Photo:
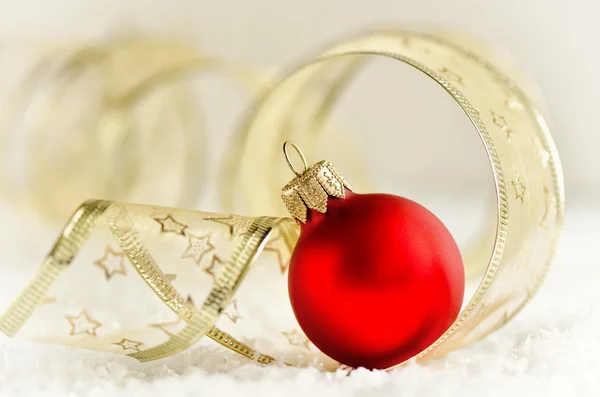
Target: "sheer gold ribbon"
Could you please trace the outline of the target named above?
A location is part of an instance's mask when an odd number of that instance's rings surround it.
[[[489,236],[485,233],[473,252],[465,258],[470,276],[484,273],[476,291],[453,326],[436,342],[420,354],[418,358],[439,356],[480,339],[503,325],[519,312],[539,288],[551,262],[562,227],[564,208],[564,189],[562,172],[557,152],[544,119],[533,100],[541,96],[506,57],[498,57],[494,51],[460,35],[422,33],[414,31],[389,30],[369,33],[343,42],[287,75],[263,100],[249,117],[245,128],[247,146],[239,165],[240,196],[251,198],[246,202],[250,212],[260,208],[271,208],[284,214],[283,205],[274,198],[282,185],[281,180],[255,177],[270,171],[282,143],[288,139],[305,139],[317,135],[332,109],[348,85],[366,63],[377,57],[384,57],[412,66],[439,84],[460,106],[475,128],[488,157],[496,192],[496,208],[494,233]],[[339,166],[350,178],[353,173]],[[507,68],[510,76],[497,65]],[[268,146],[263,142],[276,142]]]
[[[158,359],[185,349],[205,335],[224,346],[263,364],[277,360],[291,364],[316,363],[326,369],[337,367],[311,345],[298,328],[288,303],[285,271],[299,230],[288,218],[250,217],[101,201],[88,201],[74,214],[35,277],[0,320],[0,330],[13,336],[125,354],[143,361]],[[563,182],[558,157],[546,124],[529,96],[478,52],[437,35],[400,31],[370,33],[342,43],[286,77],[265,96],[240,131],[244,143],[235,193],[250,206],[274,202],[279,199],[270,177],[273,152],[292,130],[315,135],[344,86],[371,56],[385,56],[411,65],[437,82],[459,104],[474,125],[488,155],[496,190],[497,213],[493,246],[480,266],[485,270],[480,285],[454,325],[439,340],[417,356],[421,359],[438,356],[480,339],[509,321],[533,296],[548,270],[561,229],[564,206]]]
[[[63,220],[83,199],[93,197],[187,207],[194,207],[198,202],[207,177],[206,158],[208,146],[199,93],[189,80],[190,76],[205,76],[211,72],[235,79],[252,97],[269,85],[270,80],[264,73],[201,51],[194,45],[173,39],[153,37],[125,36],[98,42],[48,50],[8,95],[0,115],[0,142],[5,160],[0,175],[0,182],[4,195],[10,195],[16,203],[27,204],[45,216]],[[21,153],[23,160],[6,161],[11,152]],[[159,183],[164,189],[155,189]]]
[[[291,250],[298,236],[297,226],[288,218],[259,217],[255,218],[105,201],[87,201],[76,211],[33,279],[16,300],[0,318],[0,330],[10,336],[31,340],[72,346],[127,355],[142,361],[155,360],[186,349],[205,336],[236,352],[261,363],[268,363],[277,358],[291,364],[318,363],[332,367],[330,360],[320,356],[299,330],[287,301],[285,277]]]

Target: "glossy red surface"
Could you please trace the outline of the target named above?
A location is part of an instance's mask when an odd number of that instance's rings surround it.
[[[289,296],[296,318],[309,339],[323,352],[335,360],[350,366],[383,369],[402,362],[421,352],[442,335],[458,316],[464,295],[464,267],[457,244],[448,230],[436,216],[416,202],[397,196],[381,194],[356,194],[348,190],[346,199],[329,198],[326,214],[310,210],[307,222],[301,225],[301,234],[291,260],[289,271]]]

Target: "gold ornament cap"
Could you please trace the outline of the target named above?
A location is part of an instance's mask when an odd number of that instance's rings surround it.
[[[284,155],[291,169],[297,176],[282,188],[282,199],[292,217],[303,222],[307,220],[308,209],[312,209],[326,214],[327,208],[327,201],[330,196],[341,198],[345,198],[345,188],[352,189],[341,174],[337,170],[333,164],[327,161],[321,161],[308,167],[306,160],[301,150],[293,143],[286,141],[283,146]],[[302,173],[298,172],[290,160],[288,153],[288,146],[293,147],[301,158],[305,169]]]

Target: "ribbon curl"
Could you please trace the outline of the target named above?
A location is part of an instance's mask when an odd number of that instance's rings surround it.
[[[287,300],[286,270],[299,230],[289,218],[223,214],[105,201],[88,201],[77,210],[32,281],[0,319],[0,330],[11,336],[123,354],[145,361],[161,358],[188,348],[203,335],[248,358],[267,364],[278,360],[293,365],[313,364],[328,370],[338,366],[318,351],[300,331]],[[386,57],[414,67],[439,84],[461,107],[484,144],[496,190],[496,215],[492,242],[467,261],[477,271],[483,272],[478,287],[456,322],[441,338],[417,356],[417,360],[436,357],[476,341],[505,324],[523,308],[539,288],[551,263],[562,226],[564,209],[564,187],[558,154],[544,120],[530,96],[479,51],[443,35],[394,30],[368,33],[339,43],[289,74],[265,94],[238,131],[238,161],[228,167],[231,186],[222,191],[234,208],[240,196],[249,212],[261,214],[264,207],[278,214],[280,184],[271,177],[274,152],[290,135],[316,137],[342,91],[370,58]]]

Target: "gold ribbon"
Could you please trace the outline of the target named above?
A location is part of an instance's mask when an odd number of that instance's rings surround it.
[[[252,288],[238,291],[249,270],[259,256],[263,256],[260,273],[278,281],[283,278],[291,250],[297,238],[297,228],[289,218],[260,217],[256,218],[93,200],[85,203],[75,212],[47,257],[30,283],[0,318],[0,331],[10,336],[128,355],[141,361],[155,360],[188,348],[205,335],[224,346],[261,363],[273,362],[274,357],[259,352],[249,345],[256,343],[238,331],[240,324],[252,323],[252,311],[237,296],[252,293]],[[284,321],[290,334],[300,335],[294,320],[288,313]],[[281,346],[287,343],[285,334],[275,330]],[[259,288],[262,281],[252,278],[253,288]],[[286,307],[286,300],[280,298],[280,306]],[[306,340],[302,339],[300,347],[308,347]],[[280,356],[280,350],[269,348]],[[293,356],[290,362],[299,362]],[[259,316],[266,314],[254,311]]]
[[[338,366],[311,345],[297,325],[287,299],[286,268],[299,231],[289,218],[240,216],[103,201],[89,201],[74,214],[34,279],[0,319],[0,330],[11,336],[125,354],[143,361],[161,358],[187,348],[204,335],[236,352],[265,364],[277,360],[294,365],[313,363],[328,370]],[[563,181],[558,157],[546,124],[529,95],[479,53],[439,35],[400,31],[386,31],[366,34],[341,43],[288,75],[265,95],[238,133],[243,139],[236,189],[227,191],[233,204],[239,196],[250,211],[266,206],[275,212],[280,205],[276,178],[270,178],[275,152],[290,135],[303,133],[315,138],[344,87],[371,57],[387,57],[413,66],[438,83],[462,108],[482,140],[489,160],[496,191],[497,213],[492,249],[477,255],[472,265],[484,269],[478,288],[453,326],[436,342],[417,356],[421,359],[435,357],[474,342],[506,323],[529,301],[542,282],[551,261],[562,224],[564,205]]]
[[[188,207],[198,204],[206,179],[207,138],[197,90],[186,80],[192,75],[204,76],[215,72],[232,78],[253,96],[269,86],[270,80],[265,74],[243,65],[204,53],[191,44],[170,39],[132,36],[124,36],[93,43],[49,49],[9,94],[0,117],[0,145],[8,158],[11,152],[21,153],[24,161],[5,162],[0,177],[4,195],[10,195],[14,203],[25,204],[48,217],[61,220],[68,216],[75,206],[90,197]],[[24,170],[20,176],[15,170]],[[155,189],[159,183],[164,189]]]
[[[487,235],[477,244],[474,253],[466,258],[469,275],[482,275],[478,287],[456,322],[441,338],[416,358],[427,358],[442,355],[479,339],[502,326],[520,311],[539,288],[551,263],[562,226],[564,209],[564,189],[562,172],[557,152],[544,119],[532,98],[540,97],[531,84],[525,84],[527,91],[523,90],[496,65],[485,59],[491,56],[499,65],[511,65],[506,59],[462,36],[395,30],[388,30],[364,34],[339,44],[287,75],[261,102],[246,121],[246,148],[239,167],[240,196],[252,198],[247,201],[248,211],[252,213],[266,207],[285,213],[282,204],[275,199],[284,179],[255,177],[270,171],[278,149],[285,140],[310,141],[318,132],[348,84],[368,61],[378,57],[388,58],[413,67],[439,84],[458,104],[472,123],[484,146],[489,162],[496,192],[495,229],[489,244]],[[510,66],[510,74],[523,82],[522,74]],[[351,178],[352,173],[336,163]],[[276,142],[268,146],[263,142]]]

